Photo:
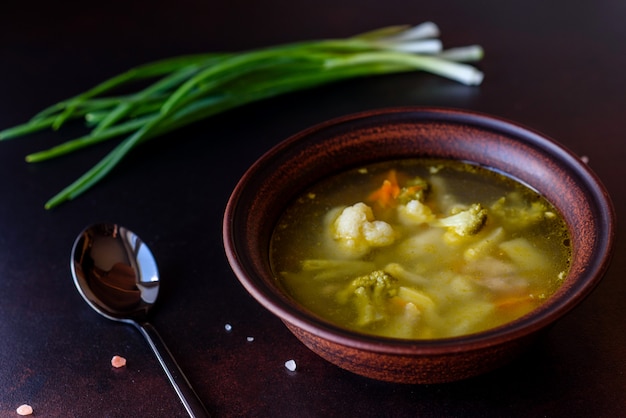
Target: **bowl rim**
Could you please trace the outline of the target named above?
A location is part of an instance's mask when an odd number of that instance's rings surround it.
[[[476,111],[441,107],[407,106],[376,109],[354,113],[330,119],[300,131],[271,147],[249,167],[234,188],[225,208],[223,223],[223,242],[228,261],[238,280],[254,299],[283,321],[318,337],[349,347],[387,354],[452,354],[456,352],[478,350],[499,345],[531,335],[553,323],[570,311],[589,295],[599,283],[608,268],[614,247],[615,226],[615,212],[608,192],[595,172],[569,149],[548,136],[522,124],[502,117]],[[510,136],[521,137],[550,154],[559,156],[560,162],[583,174],[595,193],[594,200],[604,215],[602,222],[603,229],[599,234],[605,241],[601,243],[602,253],[598,260],[585,274],[586,280],[570,298],[550,302],[549,309],[540,307],[521,318],[494,328],[476,333],[447,338],[424,340],[396,339],[361,333],[335,325],[311,313],[305,313],[297,309],[283,297],[274,292],[267,293],[266,288],[248,277],[245,268],[241,265],[233,230],[235,220],[233,215],[250,178],[275,156],[281,154],[309,135],[343,124],[386,115],[400,114],[408,112],[434,118],[441,122],[468,123],[479,128],[493,130]]]

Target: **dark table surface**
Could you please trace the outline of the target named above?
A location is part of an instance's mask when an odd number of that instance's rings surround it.
[[[86,224],[102,220],[118,221],[138,233],[150,246],[158,260],[163,282],[159,305],[152,320],[213,416],[410,416],[433,417],[489,416],[512,417],[626,416],[626,292],[623,230],[619,219],[625,214],[626,136],[626,2],[618,0],[570,1],[443,0],[430,2],[347,0],[300,2],[278,0],[215,2],[192,0],[165,1],[49,2],[24,0],[0,6],[0,129],[23,122],[43,107],[87,89],[95,83],[138,64],[185,53],[247,49],[298,40],[346,36],[387,25],[433,21],[441,27],[444,44],[449,47],[477,43],[487,52],[479,66],[487,75],[481,87],[468,87],[429,74],[417,73],[353,80],[256,103],[206,120],[145,145],[133,153],[102,182],[76,200],[49,212],[42,208],[46,200],[100,159],[111,146],[106,144],[64,158],[40,164],[25,164],[23,157],[80,131],[72,126],[59,133],[45,132],[0,144],[0,416],[14,416],[19,404],[32,404],[37,417],[183,417],[186,413],[142,336],[131,327],[106,320],[92,311],[76,292],[70,276],[69,254],[74,238]],[[407,105],[445,106],[480,111],[511,119],[547,134],[579,155],[586,157],[613,197],[618,219],[615,258],[597,290],[518,360],[492,373],[464,381],[439,385],[398,385],[369,380],[334,367],[308,350],[289,333],[282,323],[249,297],[231,272],[224,254],[221,236],[222,214],[230,192],[247,167],[274,144],[315,123],[358,111]],[[128,358],[127,368],[113,369],[109,362],[114,353]],[[291,374],[283,363],[295,358],[299,369]]]

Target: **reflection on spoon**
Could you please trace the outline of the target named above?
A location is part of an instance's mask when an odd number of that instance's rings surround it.
[[[76,287],[90,306],[102,315],[110,319],[127,323],[136,327],[144,336],[158,359],[186,409],[191,417],[207,417],[208,413],[200,400],[154,327],[147,322],[147,315],[157,298],[159,289],[159,276],[156,262],[150,250],[136,234],[121,226],[110,223],[103,223],[88,227],[78,236],[73,246],[70,266]]]

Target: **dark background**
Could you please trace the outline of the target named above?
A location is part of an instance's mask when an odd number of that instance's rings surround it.
[[[421,72],[347,81],[242,107],[150,142],[133,152],[110,176],[78,199],[49,212],[42,208],[46,200],[98,161],[112,145],[106,144],[50,162],[26,165],[22,157],[82,132],[80,125],[0,143],[0,416],[12,416],[20,403],[32,404],[37,416],[68,417],[185,416],[183,408],[143,338],[132,328],[102,319],[81,300],[70,278],[69,253],[74,237],[89,223],[105,220],[123,223],[148,242],[159,262],[164,287],[153,321],[213,416],[346,416],[495,417],[626,416],[626,357],[623,240],[620,219],[626,212],[623,184],[626,173],[624,137],[626,114],[626,1],[562,1],[443,0],[428,2],[397,0],[239,1],[166,1],[51,2],[23,0],[0,4],[0,129],[21,123],[44,107],[78,93],[115,74],[148,61],[194,52],[235,51],[299,40],[348,36],[383,26],[434,21],[440,26],[445,47],[482,44],[487,54],[479,66],[487,75],[481,87],[468,87]],[[231,190],[248,166],[274,144],[315,123],[358,111],[407,105],[447,106],[495,114],[539,130],[588,160],[614,199],[618,220],[614,262],[600,286],[582,305],[557,324],[527,354],[498,371],[466,381],[441,385],[396,385],[369,380],[338,369],[306,349],[271,315],[245,293],[226,264],[221,239],[222,213]],[[114,353],[128,357],[127,368],[113,370],[109,362]],[[293,357],[299,365],[295,373],[288,372],[282,364]],[[224,332],[225,323],[233,324],[233,332]]]

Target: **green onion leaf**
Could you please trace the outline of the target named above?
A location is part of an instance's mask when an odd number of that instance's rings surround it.
[[[46,202],[45,208],[50,209],[87,191],[112,171],[119,162],[135,147],[151,138],[162,135],[200,120],[255,101],[350,78],[415,71],[424,71],[469,85],[479,85],[483,80],[483,72],[466,63],[482,60],[483,50],[478,44],[445,50],[439,38],[439,28],[432,21],[415,26],[390,26],[343,39],[330,39],[299,42],[234,53],[211,53],[174,57],[138,66],[102,82],[82,93],[48,107],[35,115],[25,123],[0,131],[0,140],[6,140],[48,129],[58,130],[71,120],[84,119],[89,134],[26,156],[26,162],[38,162],[68,154],[112,138],[123,138],[120,143],[89,170]],[[127,93],[116,95],[123,88]]]

